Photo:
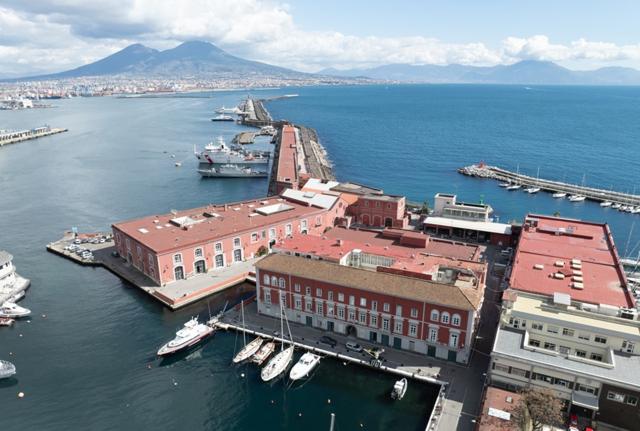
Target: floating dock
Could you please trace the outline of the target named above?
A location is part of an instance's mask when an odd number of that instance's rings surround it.
[[[11,144],[52,135],[68,131],[66,128],[52,128],[48,126],[41,127],[27,130],[9,131],[0,131],[0,147]]]
[[[561,192],[570,195],[578,195],[583,196],[592,201],[618,203],[622,205],[640,206],[640,195],[626,193],[583,186],[529,176],[514,172],[494,166],[485,165],[481,164],[473,165],[458,169],[461,174],[474,177],[490,179],[522,185],[524,187],[532,186],[539,187],[541,190],[552,193],[557,193]]]

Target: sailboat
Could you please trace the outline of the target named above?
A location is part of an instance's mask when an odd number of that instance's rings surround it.
[[[284,372],[292,362],[294,350],[294,346],[291,345],[285,349],[284,346],[284,334],[283,337],[281,347],[281,351],[273,357],[261,371],[261,379],[266,382],[273,380]],[[283,308],[282,307],[282,301],[280,301],[281,321],[281,329],[280,333],[283,334],[283,321],[285,317]],[[289,331],[289,338],[291,339],[290,329],[287,320],[287,327]]]
[[[538,187],[539,179],[539,172],[540,168],[538,166],[537,173],[536,181],[535,185],[529,187],[525,189],[526,192],[530,194],[534,194],[539,192],[541,189],[542,188]]]
[[[233,359],[233,363],[238,363],[243,361],[253,356],[260,348],[263,342],[263,338],[258,337],[249,343],[246,343],[246,332],[244,316],[243,300],[241,303],[242,324],[243,328],[243,335],[244,347],[237,353]]]
[[[585,200],[587,198],[584,196],[579,194],[575,194],[568,197],[569,201],[574,202],[581,202]],[[583,174],[583,177],[581,186],[584,190],[585,184],[586,174]]]

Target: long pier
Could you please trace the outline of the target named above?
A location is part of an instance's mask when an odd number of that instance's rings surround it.
[[[11,144],[52,135],[68,131],[66,128],[52,128],[48,126],[41,127],[27,130],[9,131],[2,131],[0,134],[0,147]]]
[[[464,175],[481,178],[492,179],[504,182],[508,182],[521,185],[525,187],[539,187],[541,190],[552,193],[566,193],[570,195],[576,195],[583,196],[592,201],[618,203],[622,205],[640,206],[640,195],[638,195],[578,185],[552,180],[542,179],[510,171],[499,167],[481,164],[464,167],[457,170]]]

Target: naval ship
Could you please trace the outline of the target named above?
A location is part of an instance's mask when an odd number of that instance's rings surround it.
[[[198,152],[194,145],[194,154],[201,164],[214,165],[233,164],[242,167],[248,166],[265,165],[265,169],[269,162],[271,154],[267,151],[247,151],[240,147],[235,146],[231,148],[227,145],[222,137],[218,137],[216,145],[212,142],[205,146],[204,151]]]

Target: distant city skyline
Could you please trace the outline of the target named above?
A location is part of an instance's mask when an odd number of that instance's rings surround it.
[[[313,72],[329,67],[341,69],[367,67],[395,63],[418,64],[459,64],[483,66],[510,64],[527,59],[552,61],[572,69],[585,70],[608,66],[626,66],[640,69],[640,31],[636,22],[640,12],[640,3],[629,1],[540,1],[526,5],[505,0],[444,2],[426,1],[367,2],[360,0],[346,2],[293,0],[287,2],[251,0],[171,0],[156,2],[149,0],[106,0],[98,2],[43,0],[28,2],[16,0],[0,0],[0,77],[22,76],[55,72],[79,66],[111,54],[134,42],[160,49],[170,48],[185,40],[203,40],[211,42],[235,55],[302,71]]]

